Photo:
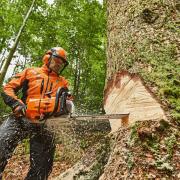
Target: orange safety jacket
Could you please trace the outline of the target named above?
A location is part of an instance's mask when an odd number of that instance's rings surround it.
[[[54,72],[49,70],[49,68],[45,65],[41,66],[43,67],[37,68],[28,68],[26,69],[22,72],[15,75],[15,79],[14,77],[10,82],[5,85],[3,89],[2,96],[4,100],[4,102],[8,105],[14,110],[17,106],[23,104],[21,103],[27,104],[30,98],[31,99],[38,99],[45,98],[50,97],[48,98],[54,97],[56,96],[56,92],[59,87],[62,88],[60,87],[68,88],[68,82],[64,77],[60,76]],[[22,90],[22,98],[19,100],[16,94],[21,88]]]

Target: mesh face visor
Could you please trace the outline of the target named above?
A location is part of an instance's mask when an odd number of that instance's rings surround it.
[[[66,67],[66,65],[67,67],[69,63],[67,62],[69,61],[67,61],[62,57],[56,54],[56,52],[53,52],[52,57],[53,58],[57,58],[62,60],[63,62],[62,68],[60,69],[59,74],[61,74]]]
[[[69,63],[66,61],[65,62],[63,67],[60,71],[60,75],[66,67],[66,65],[67,67]]]
[[[60,69],[59,74],[61,74],[68,64],[69,64],[67,60],[66,59],[66,53],[63,48],[52,48],[51,51],[52,52],[51,57],[51,58],[55,57],[53,58],[61,59],[63,62],[62,68]]]

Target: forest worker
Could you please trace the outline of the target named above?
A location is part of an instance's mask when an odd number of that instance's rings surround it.
[[[63,88],[67,90],[68,88],[68,84],[67,80],[63,77],[58,75],[60,71],[61,73],[68,64],[66,56],[66,52],[63,48],[59,47],[55,47],[47,51],[43,58],[43,66],[39,68],[27,68],[22,72],[18,74],[8,83],[4,86],[2,94],[5,103],[12,108],[13,114],[5,121],[3,123],[0,128],[0,179],[2,179],[2,174],[5,167],[7,163],[7,160],[11,157],[14,150],[18,144],[20,142],[25,138],[30,137],[30,166],[29,171],[27,175],[26,180],[43,180],[47,179],[52,170],[54,151],[55,153],[54,137],[53,133],[48,130],[38,122],[40,117],[35,117],[33,120],[22,117],[26,115],[26,106],[30,99],[40,99],[41,102],[45,98],[50,98],[56,96],[56,92],[59,87]],[[71,101],[68,101],[67,106],[68,111],[70,112],[73,105]],[[17,91],[21,89],[22,91],[22,97],[20,100],[17,96]]]

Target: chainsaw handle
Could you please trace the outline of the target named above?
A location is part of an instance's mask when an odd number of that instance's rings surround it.
[[[60,114],[63,113],[64,113],[64,110],[66,114],[66,104],[67,94],[68,96],[67,92],[63,92],[61,97],[60,104]]]
[[[59,99],[60,101],[60,114],[62,110],[63,112],[64,105],[65,107],[65,102],[68,95],[68,89],[66,88],[58,88],[57,92],[56,93],[56,97],[55,102],[54,109],[51,115],[55,114],[57,112],[59,104]]]

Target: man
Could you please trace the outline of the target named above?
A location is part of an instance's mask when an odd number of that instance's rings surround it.
[[[30,168],[26,178],[26,180],[43,180],[47,179],[52,169],[54,152],[55,152],[54,138],[53,133],[49,131],[41,124],[39,120],[46,115],[40,111],[42,104],[43,100],[52,100],[56,95],[58,88],[63,88],[67,90],[68,86],[67,80],[63,77],[58,75],[60,71],[61,73],[68,64],[66,56],[66,51],[60,47],[56,47],[46,52],[43,58],[43,66],[39,68],[27,68],[22,72],[18,74],[8,83],[4,86],[2,96],[6,104],[12,108],[13,114],[1,125],[0,130],[0,179],[2,179],[2,174],[5,167],[7,163],[7,160],[11,157],[14,150],[18,144],[20,142],[25,138],[30,137]],[[28,117],[26,108],[29,105],[27,104],[33,100],[38,100],[38,104],[37,111],[33,113],[30,113]],[[19,99],[16,94],[22,88],[22,97],[23,98]],[[70,112],[71,104],[73,103],[68,103]]]

